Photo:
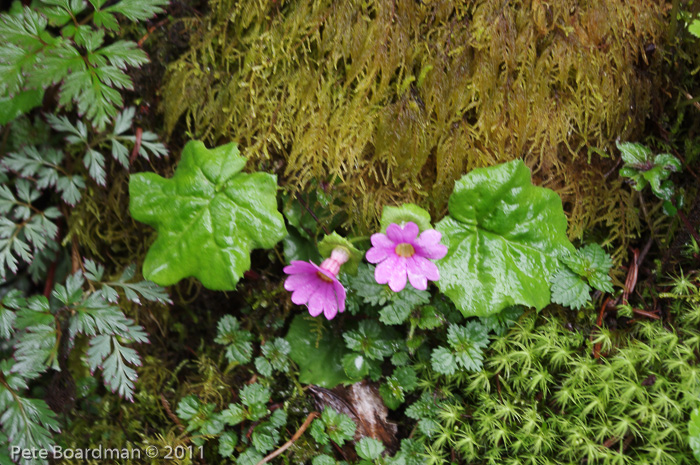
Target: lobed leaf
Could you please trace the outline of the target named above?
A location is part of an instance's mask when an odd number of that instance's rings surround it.
[[[152,225],[158,232],[158,237],[147,253],[143,267],[144,277],[161,285],[169,285],[189,276],[197,277],[207,288],[219,290],[232,290],[242,275],[250,266],[250,251],[255,248],[271,248],[286,235],[283,219],[276,206],[276,177],[266,173],[240,174],[246,160],[238,154],[237,146],[232,143],[208,151],[202,142],[191,141],[184,148],[181,160],[172,179],[165,179],[153,173],[141,173],[133,175],[130,182],[130,210],[134,219]]]
[[[448,254],[437,263],[440,272],[439,289],[451,299],[464,316],[485,316],[496,313],[509,306],[519,304],[541,309],[550,302],[549,279],[559,266],[558,258],[574,250],[566,235],[566,219],[559,196],[551,190],[531,185],[529,170],[520,160],[501,165],[473,170],[457,182],[449,201],[449,215],[439,222],[435,228],[443,234],[443,241],[448,247]]]

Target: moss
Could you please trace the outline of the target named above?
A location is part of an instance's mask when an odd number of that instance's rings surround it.
[[[564,327],[557,316],[531,312],[523,316],[507,335],[493,342],[484,361],[484,370],[478,373],[434,378],[427,364],[420,378],[431,379],[427,391],[440,399],[439,428],[429,437],[419,435],[425,443],[431,463],[440,463],[439,457],[454,453],[466,464],[532,464],[579,463],[583,460],[589,464],[657,464],[690,463],[695,460],[687,443],[687,424],[690,413],[699,403],[697,396],[700,379],[697,351],[700,347],[698,292],[695,285],[664,296],[672,298],[666,322],[619,319],[616,330],[606,328],[570,330]],[[594,356],[597,346],[600,358]]]
[[[603,224],[619,234],[614,243],[624,246],[640,227],[631,211],[635,200],[622,191],[613,197],[600,196],[621,185],[603,174],[613,166],[595,156],[593,168],[584,161],[591,147],[610,153],[615,138],[635,138],[650,110],[656,63],[645,56],[644,44],[657,42],[662,32],[661,9],[647,2],[578,1],[544,2],[539,0],[508,2],[329,1],[245,2],[218,0],[211,2],[211,12],[192,33],[191,49],[168,68],[163,91],[163,108],[168,131],[172,131],[184,115],[184,123],[192,136],[214,142],[236,138],[252,162],[277,170],[290,190],[307,190],[314,180],[330,182],[339,207],[347,212],[347,225],[362,231],[376,226],[381,205],[411,201],[430,208],[435,216],[443,213],[455,180],[470,169],[524,157],[541,183],[558,191],[570,207],[572,237],[580,237],[586,229]]]

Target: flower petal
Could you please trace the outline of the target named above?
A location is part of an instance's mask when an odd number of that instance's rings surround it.
[[[405,288],[407,280],[407,274],[405,262],[406,260],[402,260],[403,264],[403,268],[397,271],[395,270],[391,276],[388,283],[391,290],[395,292],[399,292]]]
[[[293,260],[289,266],[284,267],[283,271],[287,274],[293,274],[312,273],[320,268],[313,263],[297,260]]]
[[[396,244],[391,240],[388,236],[382,233],[376,233],[371,236],[371,242],[374,247],[381,247],[390,249],[394,248]]]
[[[394,273],[402,271],[401,268],[400,257],[393,255],[380,263],[375,269],[375,281],[380,284],[387,284],[391,278]],[[403,269],[405,275],[405,266],[404,264]]]
[[[327,289],[323,288],[317,289],[315,293],[310,298],[307,306],[310,314],[314,317],[318,316],[323,312],[326,300],[324,293]]]
[[[346,291],[343,285],[339,282],[334,282],[333,287],[338,308],[338,311],[342,313],[345,311]]]
[[[324,310],[324,316],[329,320],[331,320],[337,315],[338,311],[337,303],[335,299],[331,300],[330,299],[326,301],[326,304]]]
[[[424,231],[416,241],[415,243],[416,249],[416,253],[421,256],[432,259],[441,259],[446,255],[448,250],[446,246],[440,243],[441,237],[441,233],[433,229]]]
[[[294,291],[298,289],[303,287],[311,282],[315,282],[314,274],[302,273],[304,274],[297,274],[289,275],[286,279],[284,283],[284,288],[288,291]]]
[[[328,270],[318,267],[318,271],[334,282],[337,281],[337,277],[331,272]],[[319,276],[319,280],[322,284],[326,285],[329,283],[325,281],[323,281]],[[315,275],[318,277],[318,274]]]
[[[413,263],[411,272],[415,274],[420,274],[424,276],[431,281],[436,281],[440,279],[439,271],[437,267],[434,263],[427,259],[423,257],[417,256],[413,257]]]
[[[378,263],[384,260],[388,257],[393,253],[393,248],[377,247],[372,247],[367,251],[366,256],[367,261],[374,264]]]
[[[409,243],[413,244],[419,232],[419,228],[416,224],[412,222],[407,222],[402,229],[399,225],[394,223],[390,224],[387,228],[387,237],[397,244],[402,243]]]
[[[413,287],[418,290],[427,290],[427,279],[421,268],[417,263],[416,259],[421,257],[415,256],[407,259],[407,273],[408,279]]]
[[[313,294],[317,291],[318,287],[318,283],[313,282],[309,282],[306,286],[300,287],[293,292],[291,298],[292,302],[297,305],[304,305],[308,303],[311,296]]]

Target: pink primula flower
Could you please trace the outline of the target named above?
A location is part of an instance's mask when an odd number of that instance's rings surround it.
[[[388,226],[386,234],[378,233],[371,235],[371,242],[373,247],[368,250],[365,258],[371,263],[378,264],[375,270],[375,280],[380,284],[388,284],[392,291],[398,292],[404,289],[407,279],[416,290],[427,290],[427,280],[436,281],[440,278],[437,266],[429,260],[444,258],[447,252],[447,246],[440,244],[441,234],[433,229],[423,231],[418,237],[419,229],[415,222],[408,222],[402,227],[393,223]]]
[[[327,259],[319,266],[311,262],[299,261],[293,261],[282,270],[289,275],[284,284],[285,289],[292,292],[291,301],[298,305],[306,305],[311,315],[315,317],[323,313],[328,320],[332,319],[340,312],[344,312],[345,308],[346,292],[342,284],[338,281],[337,277],[341,265],[348,260],[348,253],[343,249],[339,248],[332,251],[331,257]]]

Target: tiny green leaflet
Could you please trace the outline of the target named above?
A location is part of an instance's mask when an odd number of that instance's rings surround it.
[[[240,173],[247,161],[240,155],[236,143],[231,143],[208,150],[201,141],[189,141],[184,148],[181,160],[172,178],[166,179],[154,173],[139,173],[132,175],[129,186],[130,198],[130,211],[133,218],[154,227],[158,232],[158,237],[148,251],[143,266],[143,277],[164,286],[171,285],[186,277],[195,276],[206,287],[213,290],[233,290],[244,272],[250,268],[250,251],[256,248],[271,248],[286,235],[283,217],[277,210],[276,191],[276,176],[266,173]]]

